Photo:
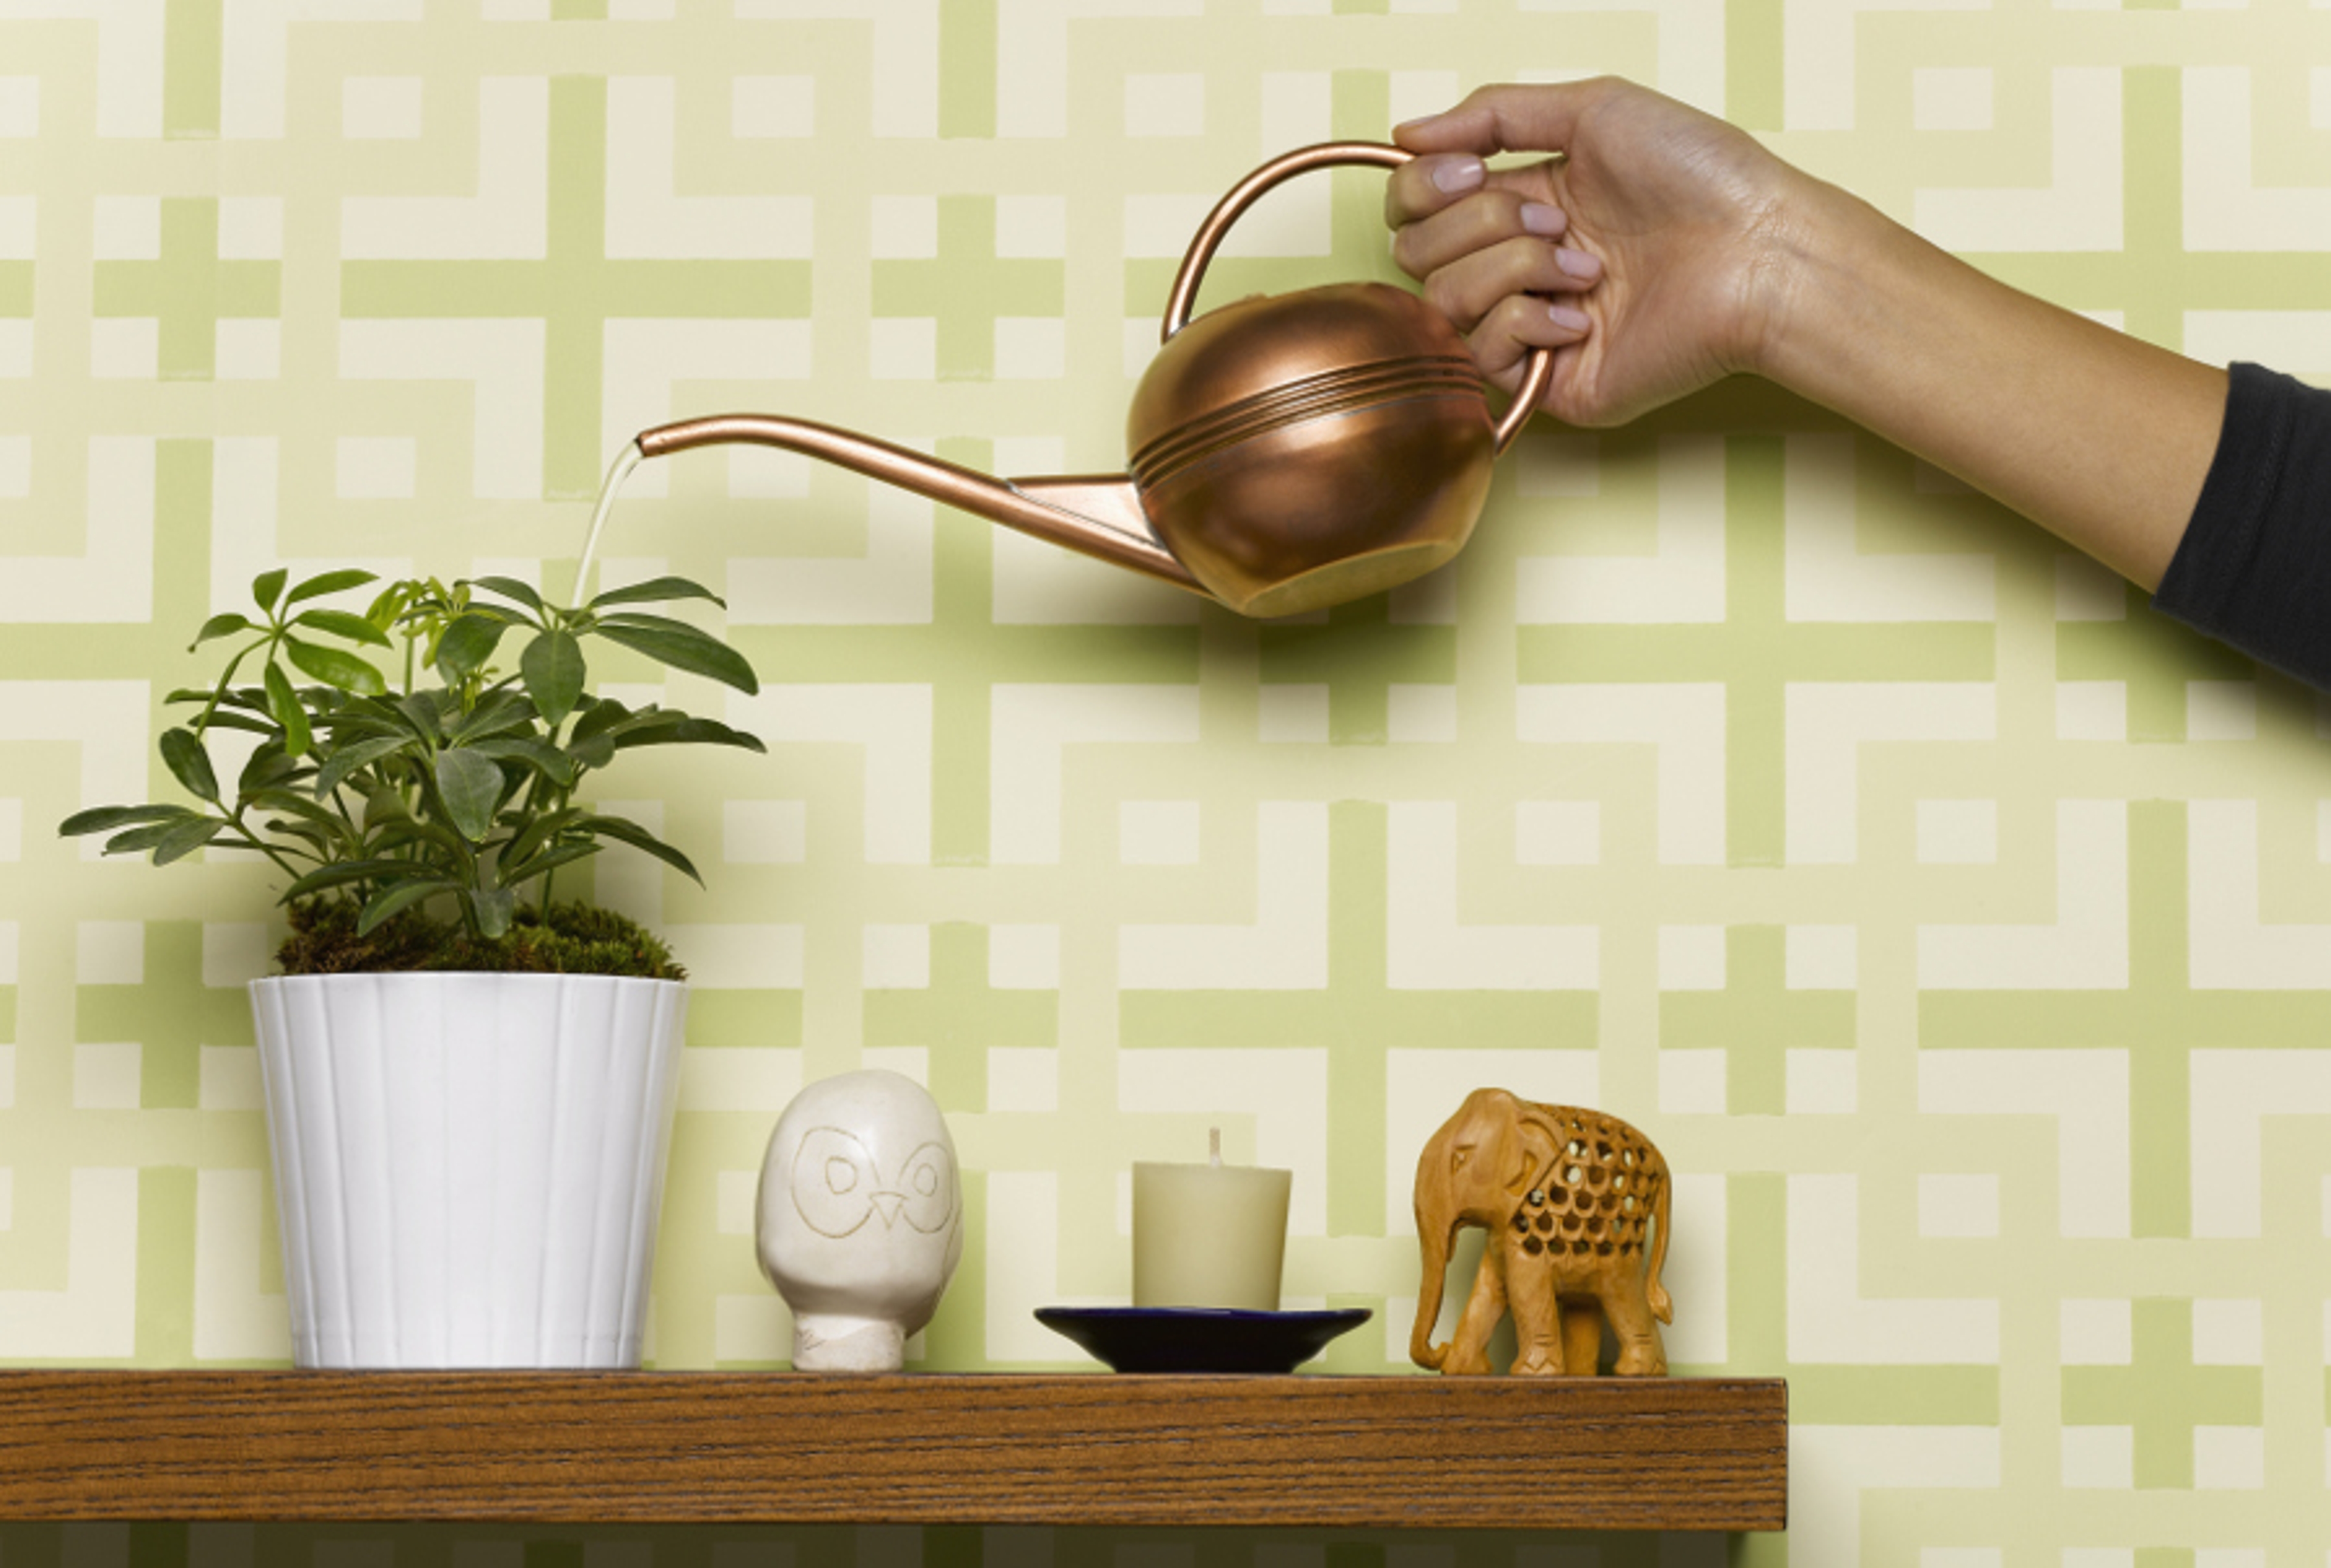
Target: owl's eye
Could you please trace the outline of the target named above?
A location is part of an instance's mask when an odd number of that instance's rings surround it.
[[[944,1231],[955,1221],[956,1210],[955,1168],[952,1157],[944,1146],[935,1142],[919,1145],[904,1164],[899,1186],[910,1194],[902,1210],[903,1217],[915,1230],[928,1234]]]
[[[831,1238],[847,1237],[861,1229],[873,1212],[867,1193],[880,1184],[872,1162],[862,1144],[849,1133],[832,1127],[815,1127],[805,1135],[794,1158],[790,1192],[796,1211],[812,1231]]]

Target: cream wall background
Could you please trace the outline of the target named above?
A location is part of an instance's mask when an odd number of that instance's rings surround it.
[[[709,889],[610,860],[600,889],[669,929],[698,980],[654,1300],[656,1364],[770,1365],[789,1333],[750,1256],[752,1176],[774,1116],[803,1081],[872,1062],[922,1077],[949,1110],[972,1193],[971,1246],[921,1364],[937,1369],[1079,1365],[1031,1308],[1126,1299],[1128,1162],[1194,1156],[1219,1124],[1232,1155],[1298,1171],[1289,1302],[1375,1307],[1328,1369],[1399,1370],[1417,1271],[1404,1196],[1420,1141],[1478,1083],[1606,1107],[1651,1131],[1679,1170],[1677,1369],[1792,1380],[1793,1527],[1785,1540],[867,1533],[0,1530],[6,1563],[738,1561],[1483,1565],[1723,1562],[2239,1568],[2326,1561],[2326,1343],[2331,1326],[2331,755],[2311,697],[2185,634],[2020,520],[1810,408],[1743,384],[1607,435],[1532,429],[1460,565],[1416,588],[1302,622],[1254,625],[842,474],[756,451],[643,469],[611,525],[611,575],[678,570],[717,585],[766,689],[726,708],[772,755],[644,763],[614,782],[709,868]],[[265,969],[273,892],[252,865],[102,863],[52,832],[71,810],[170,788],[150,748],[194,625],[276,562],[566,580],[602,465],[642,424],[737,405],[832,420],[1005,473],[1111,469],[1175,258],[1211,201],[1267,156],[1442,107],[1476,82],[1623,71],[1725,115],[2000,275],[2174,347],[2331,374],[2331,14],[2304,6],[1617,0],[0,0],[0,1358],[14,1364],[242,1364],[288,1354],[243,980]],[[1371,175],[1296,184],[1243,222],[1207,298],[1391,272]],[[718,712],[722,694],[676,676],[668,696]]]

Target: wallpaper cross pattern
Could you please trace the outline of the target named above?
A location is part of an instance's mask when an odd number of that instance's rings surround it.
[[[748,449],[680,456],[633,476],[603,546],[608,581],[680,572],[724,594],[710,618],[761,670],[757,698],[613,653],[610,690],[712,713],[767,740],[767,756],[626,757],[606,799],[694,852],[707,888],[622,850],[598,862],[597,892],[669,932],[695,982],[652,1319],[655,1366],[781,1365],[791,1325],[752,1260],[753,1186],[775,1114],[804,1082],[867,1064],[909,1072],[946,1107],[962,1155],[969,1223],[964,1265],[914,1364],[937,1370],[1089,1367],[1032,1309],[1128,1298],[1129,1163],[1225,1153],[1295,1169],[1288,1304],[1373,1308],[1324,1370],[1403,1371],[1418,1267],[1406,1197],[1422,1142],[1476,1085],[1605,1108],[1644,1128],[1676,1170],[1675,1370],[1791,1380],[1793,1526],[1785,1537],[1273,1535],[1090,1532],[0,1528],[7,1567],[422,1561],[508,1568],[603,1563],[1314,1568],[1759,1563],[2233,1568],[2324,1563],[2331,1535],[2331,753],[2312,697],[2158,618],[2112,577],[1906,455],[1763,385],[1728,383],[1617,432],[1533,425],[1499,465],[1482,527],[1455,566],[1384,598],[1261,624],[809,461]],[[244,980],[266,971],[278,919],[267,868],[216,853],[158,872],[53,836],[71,811],[169,791],[152,748],[170,688],[208,677],[190,632],[271,565],[516,575],[565,594],[604,465],[644,425],[735,407],[829,421],[1001,474],[1111,470],[1182,248],[1213,201],[1267,157],[1325,138],[1374,138],[1484,81],[1622,71],[1704,106],[2017,285],[2192,355],[2331,376],[2331,13],[2295,4],[1767,0],[0,0],[0,1363],[279,1365],[290,1352]],[[1297,180],[1240,221],[1200,303],[1356,277],[1394,280],[1371,172]]]

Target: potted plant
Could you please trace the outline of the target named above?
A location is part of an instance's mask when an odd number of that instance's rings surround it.
[[[158,867],[205,849],[256,852],[282,871],[290,931],[277,955],[284,974],[251,983],[298,1364],[303,1366],[634,1366],[639,1361],[684,1010],[683,974],[660,941],[618,914],[553,891],[559,872],[614,842],[632,846],[700,881],[689,858],[635,822],[579,800],[583,783],[626,749],[671,743],[763,748],[751,735],[660,706],[632,708],[586,690],[585,645],[601,640],[750,693],[758,686],[744,657],[706,632],[635,605],[716,596],[673,576],[608,591],[571,610],[507,577],[389,584],[361,614],[318,602],[376,581],[363,570],[331,571],[291,585],[278,569],[253,582],[256,615],[214,615],[195,640],[232,649],[217,681],[169,698],[197,711],[160,736],[160,755],[193,802],[103,806],[75,813],[60,832],[108,835],[107,854],[146,852]],[[230,737],[248,750],[228,785],[221,768]],[[515,644],[515,670],[494,662]]]

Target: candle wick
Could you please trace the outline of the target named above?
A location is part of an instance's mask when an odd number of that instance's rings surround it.
[[[1221,1144],[1222,1139],[1221,1129],[1217,1127],[1210,1128],[1210,1164],[1217,1168],[1223,1164]]]

